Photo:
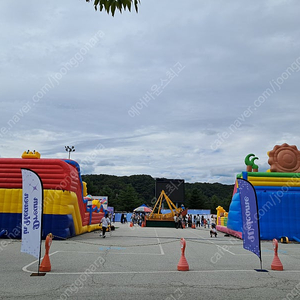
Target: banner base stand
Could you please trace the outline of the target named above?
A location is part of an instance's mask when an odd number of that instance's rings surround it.
[[[29,276],[44,276],[47,274],[43,272],[38,272],[40,273],[33,273]]]
[[[254,269],[255,271],[260,272],[268,272],[268,270],[262,269]]]

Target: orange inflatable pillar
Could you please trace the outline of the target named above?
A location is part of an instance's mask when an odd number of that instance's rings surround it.
[[[274,254],[274,258],[271,265],[271,269],[274,270],[281,271],[283,270],[283,266],[278,256],[278,243],[277,239],[273,239]]]
[[[181,257],[177,266],[177,270],[180,271],[189,271],[189,266],[187,260],[186,260],[184,252],[185,252],[186,242],[184,238],[181,238]]]
[[[44,257],[41,264],[40,263],[39,271],[44,272],[50,272],[51,270],[51,265],[50,261],[49,254],[50,247],[52,243],[52,239],[53,237],[52,233],[49,233],[46,238],[45,245],[46,250],[45,253]]]

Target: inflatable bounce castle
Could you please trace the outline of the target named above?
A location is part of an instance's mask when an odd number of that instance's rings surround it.
[[[22,158],[0,158],[0,234],[2,237],[17,238],[21,238],[22,224],[21,225],[22,203],[22,179],[21,168],[31,169],[39,175],[43,183],[44,195],[43,223],[42,234],[44,239],[48,233],[52,233],[56,238],[67,238],[94,230],[99,229],[99,224],[101,219],[106,212],[100,201],[88,195],[86,185],[81,178],[80,169],[79,165],[76,161],[64,159],[41,159],[39,152],[23,152]]]
[[[245,163],[247,167],[246,171],[237,175],[237,178],[242,178],[249,181],[254,187],[257,194],[258,212],[260,227],[260,236],[262,240],[267,240],[287,238],[296,241],[300,242],[300,152],[296,146],[291,146],[287,144],[275,146],[272,151],[268,151],[270,169],[265,172],[258,172],[258,167],[254,161],[258,158],[253,154],[249,154],[245,159]],[[218,213],[217,230],[242,238],[242,223],[240,199],[237,183],[235,185],[233,195],[229,210],[228,217],[221,207],[217,207]]]

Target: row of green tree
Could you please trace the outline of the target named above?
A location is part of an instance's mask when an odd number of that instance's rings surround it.
[[[155,197],[155,179],[148,175],[116,176],[100,174],[102,175],[82,175],[82,178],[87,184],[88,193],[95,196],[108,196],[109,206],[115,207],[115,211],[131,211],[142,204],[146,204],[153,207],[157,199]],[[226,185],[218,183],[196,183],[185,183],[185,207],[192,209],[210,209],[212,213],[216,213],[216,207],[220,205],[228,212],[233,190],[233,185]]]

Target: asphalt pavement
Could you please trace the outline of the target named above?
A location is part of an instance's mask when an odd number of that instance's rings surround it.
[[[262,267],[266,272],[256,271],[261,269],[259,259],[255,254],[243,249],[242,241],[219,232],[217,238],[211,238],[207,228],[186,229],[142,227],[137,226],[131,227],[127,224],[115,223],[116,229],[105,238],[99,236],[99,231],[88,233],[65,240],[53,240],[50,250],[51,271],[44,276],[30,276],[38,271],[38,261],[32,256],[20,252],[21,244],[20,240],[0,239],[0,254],[1,272],[0,299],[119,299],[141,300],[154,299],[172,300],[225,299],[300,299],[300,243],[279,244],[278,254],[283,266],[284,271],[274,271],[270,269],[274,256],[272,241],[262,241],[261,245],[262,253]],[[185,239],[186,243],[185,256],[189,266],[189,271],[178,271],[177,266],[181,256],[181,238]],[[45,252],[44,240],[42,246],[42,256]]]

